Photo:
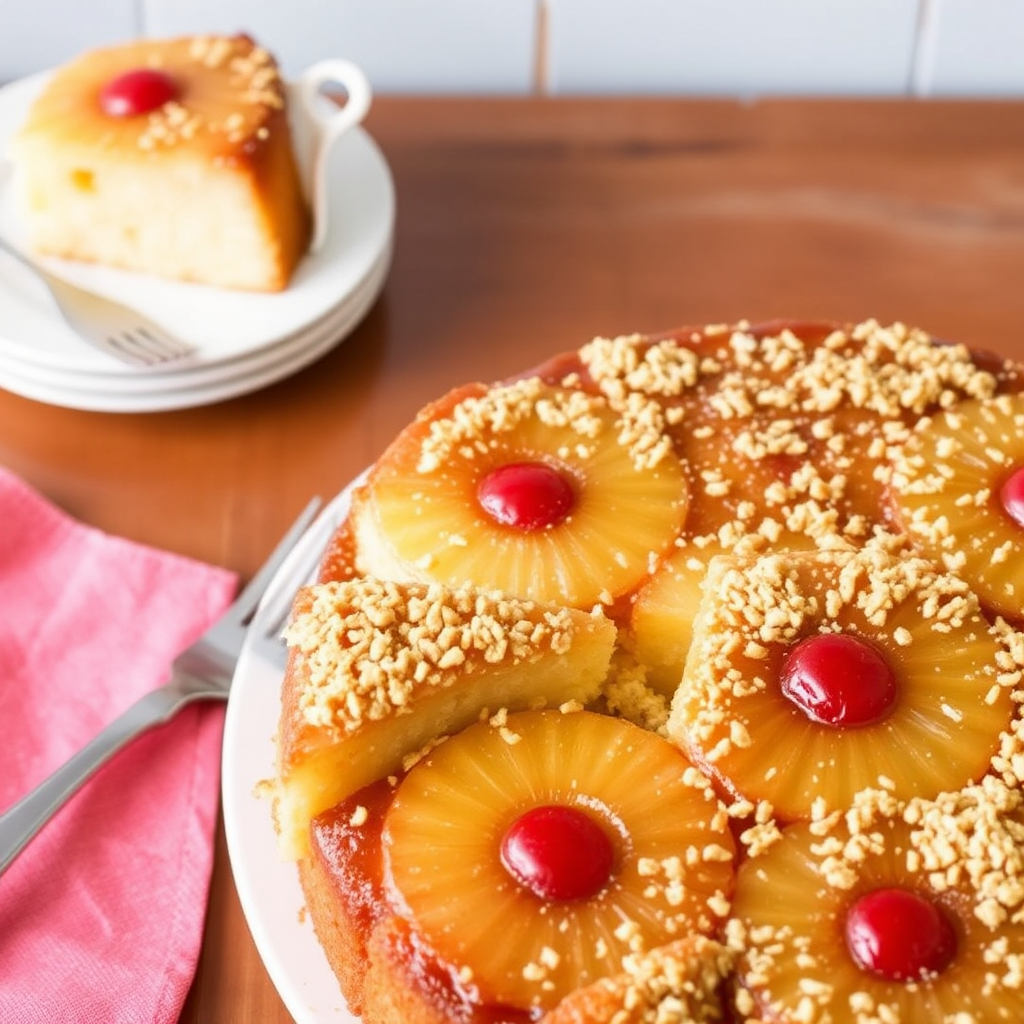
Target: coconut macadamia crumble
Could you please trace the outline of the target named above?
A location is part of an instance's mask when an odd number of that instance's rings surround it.
[[[230,102],[198,103],[187,92],[183,97],[166,102],[139,119],[140,129],[136,142],[140,149],[147,151],[184,144],[202,134],[223,137],[230,145],[257,144],[268,138],[267,118],[272,112],[282,110],[286,104],[284,86],[276,63],[270,53],[262,47],[254,46],[244,37],[199,36],[190,40],[185,55],[184,72],[197,75],[199,79],[214,72],[223,73]],[[143,60],[148,68],[161,69],[165,62],[158,50]],[[229,111],[214,117],[208,115],[208,110]],[[202,88],[198,85],[192,91],[201,96]],[[219,84],[216,89],[223,93],[225,85]]]
[[[733,955],[725,946],[704,936],[675,941],[650,952],[627,956],[623,961],[621,973],[597,982],[589,989],[570,997],[564,1008],[554,1014],[551,1024],[582,1024],[585,1020],[611,1024],[715,1024],[721,1020],[726,1001],[725,982],[733,965]]]
[[[760,515],[747,504],[742,511],[725,503],[706,522],[716,533],[700,532],[701,516],[679,539],[696,547],[714,541],[729,549],[743,537],[768,537],[781,531],[812,536],[819,544],[836,535],[861,540],[871,528],[861,510],[861,482],[851,479],[851,468],[882,485],[890,472],[888,460],[920,414],[970,398],[988,398],[996,392],[994,375],[977,367],[965,346],[935,346],[925,332],[898,323],[887,327],[868,320],[847,331],[834,330],[819,342],[806,342],[790,328],[757,336],[742,325],[733,330],[712,328],[688,340],[648,341],[639,335],[596,339],[579,351],[582,362],[599,389],[617,409],[638,392],[676,412],[665,419],[666,427],[690,458],[702,450],[697,442],[726,430],[735,456],[753,465],[783,456],[792,461],[792,471],[770,485],[761,483]],[[703,483],[710,498],[723,498],[730,490],[730,476],[750,487],[735,465],[695,467],[695,485]]]
[[[433,421],[423,442],[417,469],[424,474],[434,472],[446,465],[456,452],[466,459],[486,453],[506,435],[532,420],[549,427],[569,432],[579,440],[562,455],[587,459],[597,451],[593,442],[604,435],[610,435],[630,453],[637,469],[652,469],[671,452],[671,444],[665,433],[665,419],[661,407],[636,391],[624,396],[621,403],[612,406],[605,398],[581,391],[551,388],[533,376],[505,386],[488,389],[482,395],[467,397],[457,404],[448,416]]]
[[[436,584],[422,587],[418,595],[390,582],[365,578],[339,583],[327,583],[313,587],[309,606],[295,615],[284,633],[289,646],[301,652],[308,672],[299,705],[308,724],[351,732],[365,721],[373,721],[401,711],[416,688],[447,685],[453,668],[467,665],[478,670],[489,664],[527,662],[543,651],[566,652],[576,631],[569,611],[545,611],[533,603],[469,588],[452,590]]]

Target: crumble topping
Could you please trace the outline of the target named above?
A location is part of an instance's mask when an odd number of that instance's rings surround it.
[[[239,144],[251,136],[263,142],[270,134],[264,123],[266,112],[285,108],[285,95],[278,67],[273,57],[266,49],[254,45],[246,37],[198,36],[189,41],[185,59],[201,71],[223,73],[232,92],[233,109],[216,119],[206,116],[200,89],[195,99],[187,95],[181,100],[171,100],[147,114],[137,140],[138,148],[147,151],[171,147],[193,139],[201,133],[224,136],[231,144]],[[146,60],[147,66],[173,73],[162,50],[154,50]]]
[[[896,419],[905,411],[921,414],[930,406],[948,407],[961,398],[982,398],[994,395],[996,383],[992,373],[978,369],[965,345],[935,345],[927,332],[898,323],[885,327],[870,319],[847,332],[837,329],[820,344],[811,346],[789,329],[757,338],[742,325],[729,334],[719,359],[703,357],[674,341],[662,341],[644,349],[645,339],[639,335],[595,340],[579,352],[585,367],[604,392],[620,393],[627,389],[653,396],[678,396],[717,373],[710,401],[721,418],[751,416],[759,407],[827,414],[844,404]],[[700,341],[723,333],[709,331]]]
[[[753,464],[784,456],[797,461],[793,472],[765,487],[765,507],[777,506],[782,516],[774,518],[793,533],[806,533],[822,544],[837,536],[864,538],[870,526],[851,502],[849,472],[856,464],[854,450],[876,463],[866,469],[883,486],[890,471],[888,461],[908,434],[908,423],[931,408],[945,408],[962,399],[991,397],[997,388],[994,376],[976,366],[964,345],[935,345],[926,333],[899,323],[886,327],[869,320],[847,331],[837,330],[818,343],[805,341],[788,328],[756,338],[743,323],[733,330],[710,328],[690,339],[692,347],[673,339],[652,343],[639,335],[596,339],[580,350],[581,361],[603,394],[616,406],[638,393],[672,411],[665,428],[685,429],[692,422],[693,439],[701,440],[717,431],[707,423],[709,413],[720,424],[746,422],[730,440],[734,453]],[[755,522],[755,509],[737,510],[720,526],[729,532],[720,542],[727,547],[738,537],[773,529],[773,521]],[[731,485],[721,466],[697,469],[710,497],[727,496]],[[712,539],[688,529],[691,544]],[[861,418],[836,420],[837,413],[853,411]],[[701,448],[686,444],[685,456],[694,457]],[[713,356],[705,352],[712,340],[721,346]],[[748,483],[732,466],[728,474]]]
[[[614,431],[617,443],[629,451],[636,470],[653,469],[672,452],[671,442],[665,432],[665,416],[661,407],[638,393],[626,394],[620,404],[610,403],[603,397],[577,390],[553,389],[535,376],[508,385],[495,387],[460,401],[448,415],[431,423],[428,436],[423,440],[417,470],[423,474],[432,473],[445,466],[456,453],[467,459],[490,450],[501,435],[507,435],[532,420],[559,431],[567,431],[577,439],[560,451],[564,458],[586,460],[596,453],[593,442]]]
[[[363,721],[380,719],[403,709],[414,691],[423,686],[446,686],[455,667],[529,661],[543,651],[566,652],[576,629],[569,610],[545,611],[534,603],[469,588],[451,589],[436,584],[402,585],[364,577],[347,582],[318,584],[310,588],[311,602],[295,615],[285,631],[286,642],[303,654],[308,676],[299,702],[305,719],[312,725],[352,731]]]
[[[936,893],[967,885],[975,896],[974,915],[992,931],[1007,921],[1024,922],[1024,818],[1021,789],[1008,787],[994,776],[986,776],[980,783],[965,787],[958,792],[944,793],[932,801],[911,800],[902,817],[912,827],[912,849],[907,851],[907,869],[926,878]]]
[[[703,937],[676,941],[650,952],[629,955],[623,959],[621,974],[597,982],[593,990],[595,1000],[603,998],[622,1008],[608,1017],[608,1024],[708,1024],[721,1019],[724,1003],[724,984],[733,963],[733,954],[719,942]]]

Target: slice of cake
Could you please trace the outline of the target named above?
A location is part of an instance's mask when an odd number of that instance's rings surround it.
[[[463,730],[483,713],[593,700],[607,673],[616,633],[613,623],[601,616],[465,587],[453,590],[437,584],[387,582],[367,578],[306,588],[298,594],[287,636],[291,651],[282,698],[276,812],[283,853],[301,857],[307,849],[309,820],[368,784],[400,771],[404,760],[445,735]]]
[[[246,35],[137,42],[85,54],[53,74],[12,143],[16,196],[33,249],[41,253],[100,263],[149,274],[228,288],[268,291],[283,290],[310,240],[310,220],[292,148],[284,85],[273,57]]]

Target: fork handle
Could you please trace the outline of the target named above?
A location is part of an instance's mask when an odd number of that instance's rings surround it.
[[[183,690],[180,684],[171,682],[146,694],[114,720],[44,781],[0,816],[0,874],[2,874],[31,840],[54,815],[111,757],[143,732],[170,719],[186,704],[201,697],[227,697],[226,692],[221,694],[195,688]]]
[[[55,302],[50,287],[50,279],[45,271],[11,244],[0,234],[0,250],[19,264],[36,278],[46,289],[51,298]]]

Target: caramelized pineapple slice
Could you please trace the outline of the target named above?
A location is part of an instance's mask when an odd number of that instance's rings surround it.
[[[718,544],[696,550],[689,545],[677,548],[639,590],[632,606],[626,642],[637,659],[647,669],[647,684],[670,700],[680,682],[692,636],[693,618],[700,604],[703,584],[708,558],[723,551]]]
[[[987,606],[1019,622],[1024,614],[1024,395],[1004,395],[988,400],[965,401],[953,409],[922,421],[896,460],[891,483],[892,494],[901,523],[923,551],[969,581]]]
[[[572,990],[622,970],[622,958],[694,933],[709,934],[727,909],[733,869],[734,846],[725,812],[706,780],[672,744],[625,721],[589,712],[540,711],[510,715],[501,722],[476,724],[432,750],[402,781],[384,823],[385,878],[399,906],[432,949],[479,990],[481,1001],[526,1009],[553,1007]]]
[[[680,544],[636,594],[632,607],[625,642],[640,663],[646,666],[648,685],[671,700],[681,681],[693,634],[693,622],[702,601],[704,582],[710,560],[729,551],[718,539],[697,545],[690,543]],[[776,539],[773,550],[800,550],[814,547],[814,541],[805,535],[782,532]],[[761,550],[763,546],[746,544],[759,539],[748,536],[740,539],[743,549]]]
[[[399,771],[405,758],[439,737],[463,729],[488,708],[520,709],[594,699],[607,672],[615,640],[615,626],[602,616],[523,600],[467,587],[451,590],[440,585],[360,579],[308,587],[298,593],[286,637],[291,648],[282,697],[275,812],[283,855],[301,858],[307,849],[309,820],[365,785]]]
[[[353,519],[359,569],[384,578],[434,580],[450,585],[468,582],[539,600],[552,600],[587,609],[599,600],[607,603],[633,588],[648,574],[652,561],[674,541],[686,516],[687,491],[684,473],[652,405],[617,411],[601,396],[547,386],[535,377],[490,389],[478,384],[459,389],[426,410],[392,445],[353,502]]]
[[[1023,831],[1019,821],[981,812],[975,807],[944,834],[883,818],[853,836],[843,825],[826,834],[805,823],[790,825],[765,853],[744,863],[738,873],[732,920],[726,928],[732,949],[739,955],[739,978],[746,988],[739,1001],[744,1010],[774,1024],[795,1024],[806,1020],[843,1022],[890,1021],[937,1024],[966,1020],[987,1024],[1024,1020],[1024,988],[1018,967],[1024,955],[1024,924],[982,891],[993,874],[1019,894]],[[984,820],[984,839],[959,832],[961,823],[975,825]],[[958,795],[948,797],[934,812],[946,816],[951,803],[965,801]],[[918,809],[927,821],[936,817],[923,806]],[[953,870],[929,872],[929,865]]]
[[[749,559],[722,556],[711,562],[682,684],[674,697],[668,733],[733,792],[752,801],[768,800],[782,819],[808,818],[815,804],[845,809],[859,790],[881,786],[904,798],[958,788],[983,775],[1012,717],[1010,654],[982,615],[969,586],[922,559],[865,549],[854,551],[784,553]]]

